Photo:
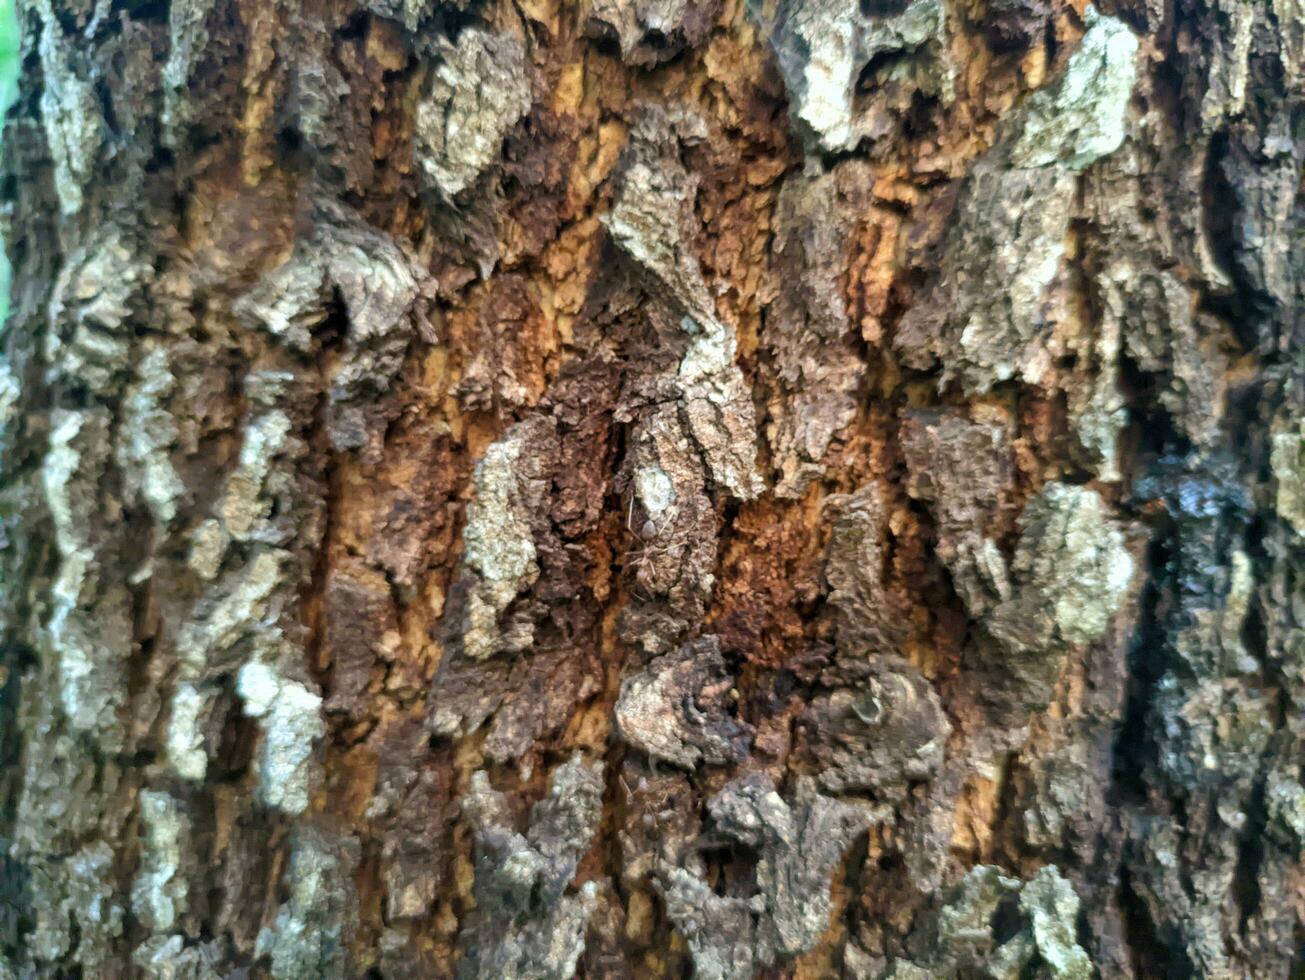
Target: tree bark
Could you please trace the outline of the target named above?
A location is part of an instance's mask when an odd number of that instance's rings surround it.
[[[37,977],[1288,977],[1304,971],[1305,455],[1302,337],[1305,12],[1296,0],[1115,0],[1097,9],[1075,0],[517,0],[22,0],[23,82],[5,129],[2,192],[14,288],[0,366],[0,775],[4,971]]]

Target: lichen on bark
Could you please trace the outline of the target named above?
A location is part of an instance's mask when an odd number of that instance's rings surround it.
[[[809,783],[800,783],[793,803],[785,802],[767,777],[751,776],[732,781],[707,802],[714,832],[756,852],[755,896],[716,895],[697,869],[698,859],[690,853],[684,866],[664,865],[658,872],[658,886],[666,901],[668,913],[689,943],[697,975],[724,980],[752,976],[757,971],[809,950],[826,927],[830,910],[829,883],[847,848],[873,817],[867,808],[822,797]]]
[[[906,110],[916,92],[950,101],[954,93],[945,22],[945,6],[937,0],[915,0],[900,7],[877,7],[840,0],[780,0],[772,11],[769,4],[755,2],[758,18],[767,29],[793,103],[791,116],[808,153],[834,153],[852,150],[861,141],[891,134],[895,115]]]
[[[556,769],[547,796],[531,809],[529,825],[524,834],[513,829],[504,797],[490,788],[485,773],[477,772],[463,804],[475,828],[477,916],[462,933],[465,954],[459,971],[462,976],[480,978],[497,977],[548,980],[570,977],[584,948],[584,932],[596,902],[596,885],[587,882],[573,895],[565,891],[596,828],[601,808],[601,766],[589,766],[577,756]]]
[[[1301,309],[1304,21],[1297,0],[1149,0],[1099,9],[1058,0],[703,0],[365,0],[344,4],[182,0],[167,4],[24,0],[21,91],[5,122],[0,218],[14,270],[10,317],[0,333],[0,973],[18,976],[279,977],[1284,977],[1299,972],[1305,820]]]

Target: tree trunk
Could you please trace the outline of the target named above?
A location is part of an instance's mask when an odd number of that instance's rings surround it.
[[[1305,971],[1305,647],[1303,366],[1305,12],[1297,0],[1117,0],[1098,10],[1074,0],[517,0],[22,0],[23,81],[5,133],[3,193],[14,288],[0,366],[0,564],[3,949],[12,976],[151,977],[1288,977]]]

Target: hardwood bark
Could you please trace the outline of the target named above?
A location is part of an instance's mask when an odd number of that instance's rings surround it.
[[[24,0],[21,95],[6,119],[1,187],[14,286],[0,364],[0,836],[0,971],[12,976],[157,977],[1285,977],[1305,971],[1305,649],[1304,210],[1305,12],[1297,1],[859,0],[167,0]]]

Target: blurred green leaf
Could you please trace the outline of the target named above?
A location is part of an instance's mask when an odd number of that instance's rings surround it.
[[[0,110],[7,110],[16,97],[19,66],[20,35],[15,0],[0,0]]]

